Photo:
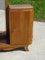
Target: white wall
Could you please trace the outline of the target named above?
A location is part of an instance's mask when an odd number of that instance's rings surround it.
[[[0,31],[6,31],[6,22],[5,13],[5,9],[4,11],[5,7],[5,0],[0,0]]]
[[[5,9],[5,0],[0,0],[0,9]]]

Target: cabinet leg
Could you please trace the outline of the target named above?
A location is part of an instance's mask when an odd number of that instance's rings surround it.
[[[26,46],[24,47],[25,51],[29,51],[28,48],[28,46]]]

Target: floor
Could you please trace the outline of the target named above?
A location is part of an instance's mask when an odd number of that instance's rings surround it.
[[[33,24],[33,35],[32,44],[28,46],[29,50],[28,52],[22,51],[18,50],[20,51],[16,51],[4,52],[0,52],[0,60],[45,60],[45,22],[40,22],[34,21]],[[5,27],[6,29],[5,23],[6,25],[5,20],[5,14],[3,13],[6,13],[2,10],[0,10],[0,31],[5,31],[6,30]]]

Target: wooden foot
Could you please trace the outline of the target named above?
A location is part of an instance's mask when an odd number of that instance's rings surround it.
[[[6,44],[2,43],[0,43],[0,50],[11,50],[15,48],[11,45]]]
[[[28,48],[28,46],[26,46],[24,47],[25,51],[29,51]]]

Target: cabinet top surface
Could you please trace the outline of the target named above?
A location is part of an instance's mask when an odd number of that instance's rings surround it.
[[[29,4],[18,4],[14,5],[9,5],[9,8],[13,9],[16,8],[14,9],[18,8],[16,9],[20,8],[18,9],[23,8],[33,8],[33,6]]]

